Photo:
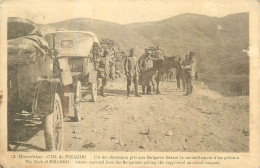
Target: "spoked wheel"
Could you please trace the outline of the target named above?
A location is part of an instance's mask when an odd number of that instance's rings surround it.
[[[56,92],[55,94],[54,101],[52,112],[51,114],[45,117],[45,121],[44,126],[45,126],[44,133],[45,139],[46,149],[50,151],[58,151],[62,150],[63,138],[62,133],[63,135],[63,115],[61,101],[59,96]]]
[[[77,123],[80,119],[80,103],[82,99],[81,83],[80,81],[77,81],[77,88],[76,86],[75,100],[74,113],[75,121],[77,121]]]
[[[91,83],[91,91],[92,101],[95,102],[97,101],[97,83]]]

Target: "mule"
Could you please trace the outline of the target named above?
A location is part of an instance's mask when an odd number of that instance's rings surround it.
[[[157,85],[156,86],[156,90],[155,88],[156,94],[160,94],[160,82],[162,78],[164,72],[167,71],[171,70],[172,68],[176,68],[176,61],[177,63],[176,57],[170,57],[164,56],[164,60],[162,59],[157,59],[153,60],[153,67],[148,70],[145,73],[145,77],[148,78],[152,78],[153,84]]]

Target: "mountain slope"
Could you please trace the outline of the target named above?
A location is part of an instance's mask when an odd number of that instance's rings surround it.
[[[189,53],[189,51],[194,51],[199,64],[205,69],[212,62],[216,62],[220,64],[230,63],[234,62],[236,64],[238,59],[248,65],[248,58],[246,53],[242,51],[248,49],[249,43],[249,32],[248,13],[242,13],[227,16],[222,18],[217,18],[200,15],[190,14],[184,14],[160,21],[156,22],[138,23],[126,25],[138,32],[153,43],[160,46],[165,49],[166,53],[170,55],[177,55],[183,56]],[[248,73],[247,69],[244,73]]]
[[[154,44],[161,46],[166,52],[166,54],[184,57],[187,54],[191,51],[195,51],[198,68],[201,75],[201,79],[207,83],[211,89],[217,90],[226,95],[240,95],[249,94],[249,58],[246,52],[242,52],[249,49],[249,13],[238,13],[219,18],[193,14],[184,14],[160,21],[155,22],[137,23],[126,25],[128,27],[132,28]]]
[[[140,34],[128,27],[123,26],[119,24],[99,20],[95,20],[84,18],[81,18],[77,19],[73,19],[65,21],[49,24],[51,26],[58,28],[64,28],[69,30],[86,31],[91,31],[95,33],[100,38],[107,38],[116,41],[121,46],[122,50],[126,51],[128,52],[130,48],[135,47],[145,48],[145,47],[153,45],[152,43],[141,36]]]
[[[242,13],[234,14],[219,18],[187,13],[169,18],[164,20],[154,22],[136,23],[124,25],[108,22],[83,18],[69,20],[47,25],[56,28],[64,28],[70,30],[83,30],[95,32],[99,38],[108,38],[113,40],[119,44],[124,51],[128,52],[131,47],[138,47],[138,54],[142,52],[145,47],[154,45],[158,45],[165,50],[166,55],[170,55],[181,56],[182,58],[191,51],[195,52],[199,72],[202,80],[209,82],[210,87],[212,83],[212,89],[220,91],[225,94],[229,90],[235,90],[234,92],[239,95],[249,94],[249,58],[246,52],[242,52],[249,49],[249,13]],[[219,86],[215,86],[217,82]]]
[[[205,15],[190,14],[188,13],[169,18],[161,21],[140,23],[135,23],[126,25],[122,25],[110,22],[103,21],[84,18],[75,19],[49,24],[51,27],[60,28],[64,28],[70,30],[92,31],[96,33],[99,38],[108,38],[117,42],[123,50],[128,52],[130,48],[135,47],[144,48],[153,45],[158,45],[162,47],[167,55],[184,56],[190,52],[188,51],[194,51],[196,54],[196,58],[201,72],[219,71],[220,74],[224,74],[228,71],[233,74],[248,74],[248,69],[249,60],[247,54],[242,50],[247,50],[249,45],[249,29],[248,13],[242,13],[230,15],[220,18],[204,16]],[[212,66],[212,63],[217,63],[219,66]],[[226,64],[232,64],[235,66],[226,66]]]

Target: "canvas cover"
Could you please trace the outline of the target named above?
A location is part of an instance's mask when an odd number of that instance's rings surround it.
[[[16,65],[26,64],[31,61],[33,61],[36,56],[44,56],[47,52],[48,47],[48,43],[41,37],[37,35],[29,35],[31,36],[26,36],[14,39],[8,40],[8,64],[9,66]]]
[[[34,23],[28,20],[19,18],[12,17],[8,19],[8,64],[9,66],[16,65],[26,64],[30,62],[31,61],[33,61],[36,56],[42,56],[47,53],[48,44],[43,38],[41,33],[38,29],[34,24]]]
[[[59,31],[61,32],[55,32],[51,34],[51,33],[46,35],[45,38],[48,43],[50,48],[52,48],[55,46],[55,52],[57,57],[88,57],[92,48],[92,46],[95,40],[95,37],[91,34],[83,32],[82,32],[81,32]],[[53,42],[53,37],[54,35],[54,40],[55,44]]]
[[[14,39],[26,36],[35,35],[42,36],[42,34],[35,24],[31,21],[26,19],[14,17],[9,17],[8,20],[8,33],[7,38],[8,40],[13,39]]]

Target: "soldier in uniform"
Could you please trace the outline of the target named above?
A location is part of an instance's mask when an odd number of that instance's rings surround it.
[[[113,57],[110,62],[110,78],[111,80],[115,80],[115,74],[116,68],[115,63],[116,65],[115,57]]]
[[[106,50],[105,49],[102,57],[98,64],[98,77],[102,79],[102,85],[100,90],[101,94],[101,96],[105,97],[104,91],[107,84],[107,81],[109,73],[109,59],[107,58],[108,54],[108,51]]]
[[[159,67],[162,62],[164,59],[164,51],[158,46],[156,46],[153,51],[151,55],[151,59],[153,62],[153,66],[155,69],[154,75],[152,77],[153,90],[155,93],[155,90],[158,95],[159,94],[161,93],[155,89],[157,84],[157,81],[160,80],[160,76],[159,73],[163,73],[161,72]]]
[[[151,69],[153,66],[153,62],[151,58],[151,51],[149,49],[145,49],[145,53],[140,57],[138,63],[140,71],[140,77],[139,84],[142,85],[142,91],[144,95],[145,93],[145,87],[147,87],[146,92],[146,94],[151,95],[151,87],[153,84],[152,80],[153,78],[153,73],[155,73],[151,71]]]
[[[196,68],[196,61],[194,57],[194,53],[190,51],[189,58],[184,61],[183,66],[185,67],[183,67],[186,86],[187,91],[185,95],[189,95],[192,94],[193,90],[193,82],[192,82],[195,76]]]
[[[127,95],[129,98],[130,94],[130,89],[132,81],[134,83],[135,93],[135,97],[141,97],[138,92],[138,86],[139,70],[138,63],[137,59],[134,54],[134,48],[130,49],[130,55],[127,57],[126,58],[124,64],[125,72],[127,80]]]
[[[180,81],[181,81],[183,86],[183,90],[185,90],[185,85],[183,77],[183,69],[181,57],[179,57],[177,62],[176,69],[176,76],[177,84],[177,88],[180,89]]]
[[[183,75],[183,82],[185,89],[183,90],[187,89],[186,83],[184,82],[186,82],[185,78],[184,65],[187,60],[188,62],[189,56],[187,55],[185,55],[185,59],[186,60],[182,61]]]
[[[195,80],[198,81],[199,79],[199,74],[197,70],[195,73]]]

